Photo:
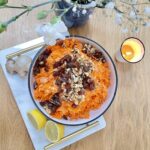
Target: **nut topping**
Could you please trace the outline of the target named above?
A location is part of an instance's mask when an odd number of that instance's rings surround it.
[[[87,43],[86,44],[85,42],[84,47],[82,51],[90,57],[98,61],[102,61],[100,62],[104,63],[106,62],[106,60],[102,52],[101,52],[91,45]]]
[[[76,48],[74,49],[73,49],[71,54],[70,55],[66,55],[58,61],[55,63],[53,67],[55,68],[53,74],[56,79],[56,82],[55,82],[58,87],[59,91],[63,91],[61,93],[61,98],[68,101],[73,101],[75,105],[77,105],[83,100],[84,96],[85,90],[94,90],[95,86],[94,81],[88,76],[92,71],[93,70],[92,63],[85,59],[86,58],[81,58],[79,52],[77,48]]]

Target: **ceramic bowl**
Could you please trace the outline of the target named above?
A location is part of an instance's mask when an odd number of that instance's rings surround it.
[[[41,53],[46,49],[44,48],[40,49],[33,59],[32,63],[30,67],[28,78],[28,80],[29,92],[31,96],[33,101],[37,107],[47,118],[52,120],[58,123],[66,125],[74,125],[72,126],[86,124],[95,120],[104,114],[108,109],[112,103],[115,97],[117,89],[118,82],[117,73],[114,63],[108,52],[100,45],[92,40],[85,37],[77,36],[70,36],[65,38],[75,38],[80,40],[84,42],[86,42],[94,46],[99,50],[102,52],[106,59],[109,65],[109,66],[111,73],[111,84],[108,91],[108,95],[106,101],[98,108],[100,109],[90,111],[90,117],[87,119],[68,120],[62,119],[57,119],[49,115],[39,103],[39,102],[34,99],[33,92],[33,84],[34,80],[33,73],[33,68],[37,59]]]

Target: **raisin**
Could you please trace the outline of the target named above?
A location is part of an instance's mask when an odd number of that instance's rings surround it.
[[[68,93],[71,91],[71,84],[70,83],[66,83],[65,86],[67,94]]]
[[[95,52],[93,54],[94,58],[96,58],[98,60],[103,56],[102,52],[101,52],[97,50],[95,50]]]
[[[106,61],[106,59],[104,57],[101,59],[102,63],[105,63]]]
[[[82,51],[82,52],[86,54],[87,52],[87,48],[85,46]]]
[[[60,72],[60,80],[63,82],[68,82],[68,81],[71,76],[71,74],[70,73]],[[64,71],[65,71],[65,70],[64,69]]]
[[[95,86],[95,84],[93,80],[89,77],[88,78],[87,76],[83,78],[83,82],[82,82],[84,89],[93,90],[94,90]]]
[[[65,115],[63,115],[63,119],[68,120],[67,116]]]
[[[36,80],[33,84],[33,88],[36,89],[38,86]]]
[[[49,66],[47,64],[44,69],[47,73],[49,70]]]
[[[62,46],[63,44],[63,40],[58,40],[56,43],[56,45]]]
[[[95,88],[95,83],[92,79],[91,82],[89,84],[89,88],[87,89],[91,90],[94,90]]]
[[[79,95],[83,95],[85,92],[82,88],[78,93]]]
[[[77,57],[76,54],[72,60],[72,62],[77,62]]]
[[[46,102],[40,102],[40,104],[42,107],[46,105]]]
[[[67,82],[69,80],[67,78],[63,77],[61,77],[61,81],[63,82]]]
[[[46,54],[48,53],[44,52],[39,56],[38,60],[39,62],[43,61],[47,61],[46,60],[49,55]]]
[[[79,106],[73,103],[72,106],[73,108],[77,108],[75,107]]]
[[[62,75],[65,73],[65,69],[63,68],[59,68],[58,70],[53,72],[53,75],[54,77]]]
[[[79,68],[80,66],[79,62],[75,61],[77,62],[71,62],[67,64],[67,67],[70,68]]]
[[[60,61],[58,61],[54,63],[53,68],[57,68],[61,66],[62,65]]]
[[[49,55],[50,55],[51,51],[49,50],[45,50],[38,58],[36,61],[35,65],[33,69],[33,74],[36,75],[39,73],[40,73],[40,68],[47,66],[46,65],[46,60]],[[48,69],[47,68],[47,70],[48,70]]]
[[[58,106],[62,105],[61,104],[59,97],[59,93],[57,93],[53,95],[50,101],[53,105]]]
[[[59,99],[56,99],[52,102],[54,102],[55,106],[60,106],[61,104]]]
[[[39,64],[40,67],[44,67],[46,62],[44,61],[40,61]]]
[[[83,71],[87,72],[91,69],[90,68],[89,66],[83,66]]]
[[[36,66],[34,66],[33,71],[33,75],[38,75],[36,74],[40,73],[40,68]]]
[[[93,55],[90,50],[87,50],[87,54],[89,57],[93,57],[91,56]]]
[[[65,68],[61,68],[57,71],[61,74],[64,74],[65,72]]]
[[[63,64],[65,61],[69,63],[71,61],[72,57],[70,55],[66,55],[62,58]]]
[[[70,55],[65,55],[64,57],[59,60],[60,65],[62,65],[66,62],[70,62],[72,58]]]
[[[71,74],[69,73],[67,73],[63,74],[62,72],[61,77],[63,81],[64,79],[64,82],[66,82],[70,79],[68,78],[71,78]]]
[[[42,107],[46,106],[50,109],[52,113],[55,113],[57,109],[61,104],[61,102],[59,98],[59,93],[55,93],[50,100],[47,100],[43,102],[40,102],[40,104]]]
[[[44,54],[45,58],[49,58],[48,57],[52,52],[53,51],[49,50],[46,49],[43,53],[43,56]]]
[[[50,110],[53,106],[53,105],[50,101],[47,105]]]
[[[57,78],[55,84],[60,87],[63,82],[58,78],[58,80]]]
[[[53,74],[54,78],[55,77],[60,75],[60,72],[58,71],[54,71]]]
[[[54,114],[56,112],[57,108],[58,107],[54,106],[51,108],[51,114]]]

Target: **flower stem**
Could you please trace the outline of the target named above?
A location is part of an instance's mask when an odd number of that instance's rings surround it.
[[[19,14],[13,17],[9,20],[3,23],[6,25],[10,25],[9,24],[15,21],[21,16],[27,13],[28,13],[34,9],[38,7],[46,5],[52,3],[60,1],[61,0],[50,0],[46,2],[45,2],[32,6],[23,6],[25,10]],[[15,6],[14,5],[14,7],[15,7]]]
[[[64,10],[65,11],[61,13],[60,16],[61,17],[70,10],[73,6],[70,6],[70,7]]]
[[[18,6],[15,6],[5,5],[1,7],[0,6],[0,10],[2,8],[12,8],[15,9],[13,8],[18,9],[26,9],[23,5],[22,7]]]

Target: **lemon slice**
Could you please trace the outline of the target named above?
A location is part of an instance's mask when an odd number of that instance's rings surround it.
[[[48,140],[52,142],[56,142],[60,140],[60,139],[64,137],[64,126],[60,124],[58,124],[52,121],[47,121],[47,122],[45,126],[45,134]]]
[[[35,128],[39,130],[40,129],[44,127],[46,123],[46,118],[39,110],[35,109],[30,111],[27,113],[29,119]]]

